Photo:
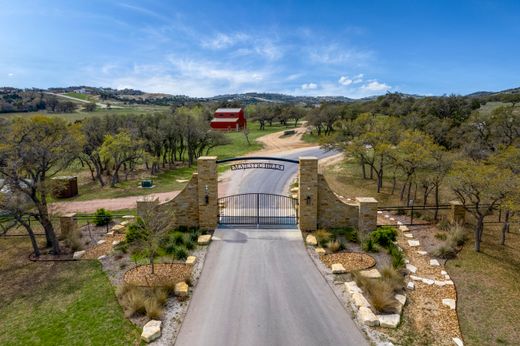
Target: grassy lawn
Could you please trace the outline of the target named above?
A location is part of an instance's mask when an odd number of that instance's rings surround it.
[[[2,319],[0,326],[0,345],[128,345],[139,344],[139,330],[124,318],[123,312],[116,299],[114,290],[98,262],[91,261],[75,262],[48,262],[38,263],[30,262],[27,257],[31,250],[29,239],[24,238],[0,238],[0,273],[4,279],[0,281],[0,315]]]
[[[511,231],[506,242],[506,246],[499,245],[500,232],[498,227],[487,226],[486,228],[480,253],[473,251],[473,241],[467,243],[456,259],[447,262],[447,267],[451,276],[456,284],[458,295],[457,309],[466,345],[518,345],[520,338],[520,331],[518,327],[520,316],[520,237],[517,224],[511,226]]]

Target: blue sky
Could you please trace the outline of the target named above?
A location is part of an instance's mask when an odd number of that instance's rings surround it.
[[[429,95],[452,93],[464,94],[480,90],[499,90],[520,86],[520,1],[325,1],[157,1],[50,0],[46,1],[0,0],[0,86],[41,87],[85,85],[140,89],[145,91],[201,96],[253,91],[286,93],[296,95],[340,95],[356,98],[396,91]]]

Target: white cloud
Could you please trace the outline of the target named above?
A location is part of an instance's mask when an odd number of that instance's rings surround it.
[[[305,83],[301,85],[301,89],[304,90],[316,90],[318,87],[319,86],[315,83]]]
[[[344,86],[347,86],[353,83],[353,80],[351,79],[347,76],[341,76],[339,80],[338,79],[338,83]]]
[[[378,81],[374,80],[372,81],[370,81],[362,86],[360,89],[369,92],[386,91],[390,89],[392,88],[388,85],[384,83],[379,83]]]
[[[8,73],[7,76],[10,77],[14,77],[14,73]]]
[[[353,77],[353,83],[356,84],[363,82],[363,78],[364,76],[363,74],[359,74]]]
[[[326,64],[330,64],[332,65],[339,64],[364,65],[370,60],[372,59],[372,53],[368,51],[364,51],[352,48],[342,48],[335,44],[332,44],[327,46],[319,47],[312,49],[309,54],[310,60],[315,63]]]
[[[243,42],[249,39],[249,35],[242,33],[236,33],[232,34],[218,33],[213,38],[203,40],[201,43],[204,48],[208,48],[217,50],[220,49],[228,48],[237,44],[238,43]]]

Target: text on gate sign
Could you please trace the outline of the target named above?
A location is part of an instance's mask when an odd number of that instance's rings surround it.
[[[284,165],[282,164],[277,164],[265,162],[257,162],[255,163],[243,163],[235,164],[231,165],[231,169],[232,171],[236,170],[255,169],[270,169],[275,170],[284,171]]]

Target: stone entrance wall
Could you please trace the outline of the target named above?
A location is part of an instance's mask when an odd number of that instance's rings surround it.
[[[300,229],[307,231],[312,231],[321,228],[352,227],[364,232],[368,232],[374,230],[377,224],[377,202],[374,198],[358,197],[354,203],[348,203],[343,201],[331,190],[322,174],[318,174],[318,159],[315,157],[301,157],[300,162],[298,178],[299,182],[299,191],[298,195],[299,203],[299,217]]]
[[[299,191],[298,195],[299,205],[298,213],[300,229],[307,231],[312,231],[320,228],[353,227],[365,232],[371,231],[376,228],[377,212],[377,201],[372,198],[357,198],[355,203],[347,203],[343,201],[331,190],[323,176],[318,173],[318,159],[314,157],[301,157],[299,161]],[[218,185],[217,158],[212,156],[198,158],[197,171],[192,177],[184,189],[173,199],[160,204],[160,208],[171,208],[175,211],[174,216],[174,223],[176,227],[180,226],[197,227],[210,230],[217,228],[218,218]],[[137,213],[146,203],[158,203],[158,201],[147,198],[137,202]]]

